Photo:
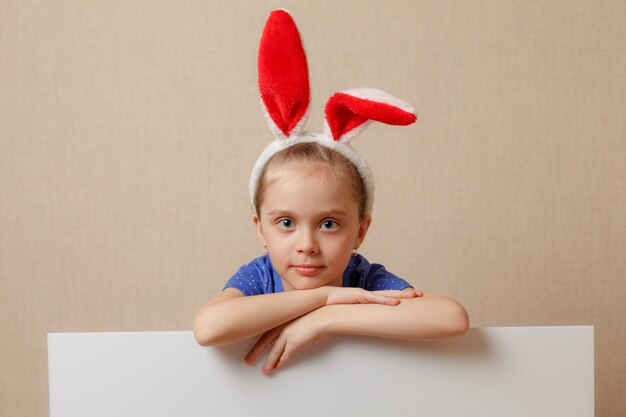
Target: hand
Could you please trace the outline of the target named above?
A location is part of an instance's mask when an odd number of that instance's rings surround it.
[[[269,375],[272,371],[282,367],[287,360],[297,351],[309,345],[315,344],[327,338],[328,334],[323,324],[324,308],[323,307],[269,330],[262,335],[247,355],[245,361],[249,364],[254,364],[261,355],[274,343],[263,369],[264,374]],[[350,288],[330,287],[326,304],[368,304],[373,303],[389,305],[396,305],[400,303],[400,298],[408,298],[423,297],[423,292],[410,289],[399,291],[393,290],[372,292],[357,288]]]
[[[254,364],[267,348],[273,343],[274,344],[263,367],[262,371],[265,375],[269,375],[272,371],[282,367],[289,358],[297,351],[305,347],[319,342],[325,339],[328,335],[323,326],[321,318],[323,313],[318,309],[268,331],[262,335],[247,355],[245,361],[250,365]]]
[[[412,289],[398,290],[372,291],[368,291],[360,288],[348,287],[327,287],[329,290],[326,305],[339,304],[369,304],[374,303],[394,306],[400,304],[400,298],[409,298],[422,297],[424,293]]]

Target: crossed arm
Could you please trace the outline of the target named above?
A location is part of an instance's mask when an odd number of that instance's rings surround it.
[[[417,340],[429,340],[459,335],[466,332],[469,325],[468,316],[464,308],[457,302],[448,298],[422,293],[409,288],[403,291],[380,291],[372,292],[357,288],[326,287],[309,290],[300,290],[246,297],[237,289],[229,288],[201,308],[194,321],[194,332],[197,342],[204,346],[231,344],[263,333],[246,358],[246,362],[252,364],[274,343],[262,371],[266,374],[281,367],[297,350],[320,341],[332,334],[348,334]]]

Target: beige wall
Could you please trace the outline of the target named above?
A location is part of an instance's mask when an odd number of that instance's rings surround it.
[[[421,120],[410,128],[373,126],[354,143],[375,170],[378,188],[374,225],[362,252],[425,290],[450,295],[467,306],[474,326],[593,324],[596,328],[596,411],[599,416],[622,416],[626,408],[625,376],[626,164],[625,120],[626,92],[626,4],[622,1],[385,1],[302,2],[152,1],[3,1],[0,14],[0,416],[30,416],[47,414],[46,332],[69,331],[188,330],[197,307],[216,294],[235,268],[262,252],[251,225],[247,201],[247,179],[253,162],[271,137],[264,122],[256,89],[256,47],[267,13],[274,7],[288,7],[298,22],[309,56],[313,100],[308,129],[320,129],[325,99],[335,90],[364,86],[379,87],[415,104]]]

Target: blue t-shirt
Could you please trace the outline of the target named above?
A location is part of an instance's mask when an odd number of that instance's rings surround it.
[[[402,290],[406,288],[413,288],[411,284],[389,272],[381,264],[371,264],[361,255],[351,256],[343,277],[343,287],[359,287],[369,291],[390,290]],[[233,277],[228,280],[224,288],[238,288],[245,296],[283,292],[281,277],[272,266],[269,256],[266,254],[241,267]]]

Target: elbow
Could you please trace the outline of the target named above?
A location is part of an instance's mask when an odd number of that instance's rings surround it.
[[[221,338],[219,333],[215,327],[211,325],[211,323],[206,320],[199,314],[194,321],[193,328],[193,332],[196,342],[201,346],[205,347],[222,345]]]
[[[451,300],[449,316],[449,327],[448,331],[450,336],[460,336],[465,334],[469,329],[470,324],[469,321],[469,316],[465,308],[459,303]]]
[[[201,324],[197,318],[194,322],[193,332],[196,342],[201,346],[212,346],[212,339],[210,335]]]
[[[199,345],[205,347],[214,346],[213,340],[204,333],[195,329],[194,330],[194,335],[195,339],[198,344]]]

